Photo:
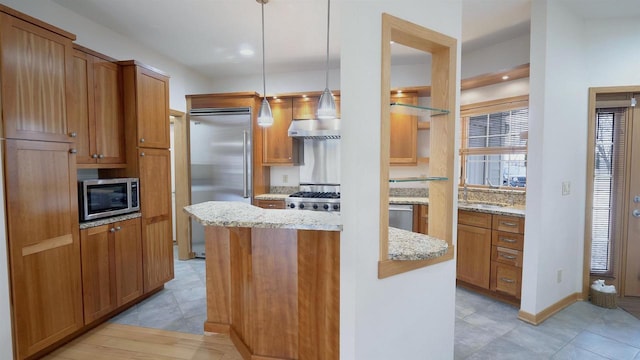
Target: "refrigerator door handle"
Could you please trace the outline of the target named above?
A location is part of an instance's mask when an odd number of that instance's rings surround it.
[[[248,147],[248,133],[245,129],[245,131],[243,131],[243,197],[245,198],[249,198],[248,189],[248,151],[247,153]]]

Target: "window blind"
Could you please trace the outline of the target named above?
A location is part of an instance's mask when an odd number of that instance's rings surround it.
[[[596,109],[596,118],[595,149],[593,182],[594,186],[592,212],[591,273],[595,274],[608,275],[612,274],[615,262],[614,249],[620,235],[616,233],[616,221],[620,220],[616,213],[621,211],[622,201],[618,201],[624,194],[624,175],[626,159],[625,152],[625,132],[626,126],[625,109]]]

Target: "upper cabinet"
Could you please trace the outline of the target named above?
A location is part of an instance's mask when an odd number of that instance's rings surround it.
[[[137,120],[131,123],[136,123],[136,141],[138,147],[170,149],[169,120],[169,77],[164,75],[156,69],[151,69],[134,61],[119,62],[122,68],[124,92],[125,117]],[[166,122],[168,126],[157,126],[161,122]]]
[[[308,119],[317,119],[317,109],[318,103],[320,96],[303,96],[299,97],[293,97],[293,120]],[[334,100],[336,104],[337,117],[340,118],[340,97],[335,95],[334,96]]]
[[[417,161],[417,116],[413,114],[399,113],[390,113],[390,165],[415,165]],[[395,94],[391,96],[391,103],[400,103],[410,105],[418,105],[418,99],[417,94],[410,94],[403,93],[399,94]]]
[[[269,101],[271,107],[274,120],[273,125],[263,130],[263,165],[294,165],[298,160],[295,156],[293,149],[293,139],[288,136],[288,129],[291,123],[293,114],[291,98],[273,99]]]
[[[72,71],[72,42],[75,36],[53,27],[46,28],[17,18],[0,12],[0,29],[2,96],[2,114],[5,138],[66,142],[74,141],[70,134],[76,131],[70,128],[67,116],[67,101],[66,94],[72,92],[65,75]]]
[[[69,113],[70,123],[75,130],[75,137],[77,152],[77,162],[80,167],[103,167],[122,166],[126,163],[124,127],[120,70],[115,60],[76,45],[73,56],[73,70],[70,76],[70,85],[73,89],[70,95]]]

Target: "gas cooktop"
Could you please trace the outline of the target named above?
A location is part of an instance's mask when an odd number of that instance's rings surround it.
[[[286,206],[291,209],[326,211],[340,211],[340,192],[323,192],[301,191],[290,195],[285,201]]]

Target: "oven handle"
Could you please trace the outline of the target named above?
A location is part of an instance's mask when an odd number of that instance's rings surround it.
[[[248,190],[248,152],[247,139],[248,135],[247,130],[243,131],[243,195],[244,199],[249,197]]]

